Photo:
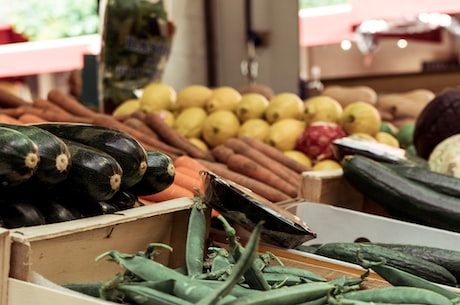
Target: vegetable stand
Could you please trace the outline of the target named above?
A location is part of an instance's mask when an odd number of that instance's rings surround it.
[[[0,305],[6,305],[7,297],[5,292],[7,289],[8,274],[9,270],[10,250],[11,249],[10,244],[10,234],[9,230],[4,229],[0,228]]]

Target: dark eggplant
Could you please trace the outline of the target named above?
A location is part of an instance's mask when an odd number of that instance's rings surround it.
[[[3,226],[9,229],[32,226],[47,224],[44,216],[34,203],[29,200],[24,198],[19,199],[13,200],[9,199],[0,201],[0,217],[3,221]]]

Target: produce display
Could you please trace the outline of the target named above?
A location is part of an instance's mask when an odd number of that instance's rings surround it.
[[[360,277],[344,276],[328,278],[308,269],[284,265],[282,259],[269,252],[262,253],[258,252],[258,242],[261,232],[263,221],[256,224],[246,244],[240,243],[234,229],[223,215],[216,216],[222,226],[228,241],[225,245],[212,242],[208,245],[205,233],[205,208],[210,203],[209,199],[196,197],[189,218],[186,248],[187,259],[183,267],[178,269],[172,269],[155,261],[155,252],[172,250],[167,245],[154,243],[147,245],[146,250],[138,253],[122,253],[115,249],[102,253],[96,260],[106,259],[122,267],[122,271],[106,281],[65,283],[63,287],[95,297],[123,304],[257,304],[409,304],[458,304],[459,298],[457,294],[422,277],[407,271],[407,265],[412,267],[411,271],[423,272],[416,265],[422,263],[428,268],[439,271],[440,278],[445,283],[452,283],[456,281],[454,276],[441,266],[385,246],[361,244],[325,244],[317,246],[316,251],[326,255],[339,253],[338,249],[351,260],[356,259],[356,249],[361,245],[361,249],[370,248],[358,255],[359,262],[363,268],[363,273]],[[362,289],[371,269],[383,277],[389,279],[389,286]],[[388,260],[383,260],[378,247],[385,249]],[[437,273],[426,270],[425,276],[435,277]]]

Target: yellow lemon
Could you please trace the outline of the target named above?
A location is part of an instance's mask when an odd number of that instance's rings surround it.
[[[307,126],[314,122],[320,121],[338,123],[341,117],[343,109],[340,103],[336,100],[330,97],[326,96],[315,96],[317,97],[312,97],[306,100],[304,104],[304,110],[303,117],[307,125]]]
[[[287,118],[298,119],[302,118],[304,108],[304,104],[301,98],[297,94],[287,92],[283,92],[276,95],[271,99],[269,100],[269,104],[264,114],[267,121],[271,124],[279,120]]]
[[[192,137],[193,138],[188,138],[190,142],[201,149],[205,151],[208,151],[209,149],[208,145],[200,138]]]
[[[189,138],[192,137],[201,137],[203,123],[207,115],[206,111],[202,108],[198,107],[190,107],[183,110],[176,116],[175,120],[174,129],[181,135]]]
[[[243,94],[241,100],[236,107],[235,111],[237,115],[241,122],[244,122],[250,119],[259,118],[263,118],[266,108],[268,107],[269,101],[264,95],[257,93],[246,93],[248,94]]]
[[[377,141],[372,135],[364,133],[354,133],[354,134],[347,136],[350,138],[354,140],[363,141],[377,142]]]
[[[291,150],[295,149],[296,143],[299,136],[301,135],[305,128],[305,124],[303,121],[291,118],[286,118],[277,121],[270,126],[269,133],[265,142],[281,151]]]
[[[157,110],[153,112],[156,114],[165,121],[168,126],[173,127],[175,123],[175,119],[174,115],[171,111],[164,109],[160,109],[162,110]]]
[[[115,116],[120,115],[130,114],[139,110],[140,110],[140,103],[139,99],[130,99],[123,102],[115,108],[113,112],[111,114]]]
[[[228,86],[223,86],[213,89],[213,90],[211,95],[207,101],[205,106],[207,113],[211,113],[218,110],[225,110],[234,111],[236,107],[241,100],[242,97],[238,90]]]
[[[208,115],[203,122],[202,137],[207,144],[211,147],[214,147],[221,144],[224,144],[226,140],[233,137],[237,137],[237,135],[240,125],[240,123],[235,113],[231,111],[227,110],[217,110]]]
[[[376,141],[380,143],[383,143],[394,147],[398,147],[399,149],[400,145],[398,139],[394,136],[389,133],[381,131],[379,131],[375,136]]]
[[[243,123],[240,127],[238,131],[238,135],[237,136],[241,138],[244,137],[254,138],[258,139],[262,141],[265,141],[268,135],[270,124],[266,121],[262,119],[258,118],[252,118],[254,119],[249,119]]]
[[[168,110],[172,108],[176,101],[177,94],[174,88],[167,84],[159,82],[154,82],[147,85],[144,89],[139,99],[140,101],[140,110],[147,112],[153,112],[157,110],[165,109]]]
[[[314,171],[318,171],[329,170],[338,169],[342,168],[341,164],[335,160],[327,159],[328,160],[324,160],[320,161],[313,165],[312,170]]]
[[[290,150],[282,152],[285,154],[285,155],[302,164],[308,167],[310,167],[312,166],[312,162],[310,158],[304,153],[298,150]]]
[[[206,86],[202,85],[190,85],[180,90],[177,94],[176,107],[180,110],[190,107],[199,107],[204,108],[208,99],[211,95],[213,91]]]
[[[346,106],[343,110],[342,115],[340,120],[340,124],[345,131],[350,135],[356,133],[365,133],[373,136],[380,130],[381,122],[381,118],[380,114],[376,108],[372,105],[368,103],[360,101],[356,101]]]

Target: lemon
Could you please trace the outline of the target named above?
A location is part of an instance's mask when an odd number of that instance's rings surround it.
[[[310,167],[312,166],[312,162],[310,158],[304,153],[298,150],[290,150],[282,152],[285,154],[285,155],[302,164],[308,167]]]
[[[314,122],[320,121],[338,123],[341,117],[343,109],[340,103],[336,100],[330,97],[326,96],[318,96],[307,99],[304,104],[304,108],[303,117],[307,125],[307,126]]]
[[[139,110],[140,110],[140,103],[139,99],[128,99],[116,107],[112,113],[113,116],[121,115],[130,114]]]
[[[168,126],[173,127],[175,123],[175,118],[174,114],[170,111],[165,109],[160,109],[153,112],[156,114],[165,121]]]
[[[299,136],[301,135],[305,128],[305,124],[303,121],[291,118],[286,118],[277,121],[270,126],[269,132],[266,141],[268,144],[282,151],[292,150],[295,149],[296,143]]]
[[[234,111],[236,107],[241,100],[242,97],[238,90],[228,86],[223,86],[214,89],[211,95],[207,101],[205,107],[208,113],[211,113],[218,110],[225,110]]]
[[[176,116],[175,120],[174,129],[181,135],[189,138],[192,137],[201,137],[203,123],[207,115],[206,111],[202,108],[198,107],[190,107],[183,110]]]
[[[354,134],[347,136],[350,138],[354,140],[363,141],[377,142],[377,141],[372,135],[365,133],[354,133]]]
[[[204,108],[208,99],[211,95],[213,91],[206,86],[202,85],[190,85],[180,90],[177,94],[176,107],[180,110],[190,107],[199,107]]]
[[[263,118],[265,111],[268,107],[269,101],[264,95],[257,93],[246,93],[248,94],[243,94],[241,100],[236,107],[235,112],[242,123],[250,119],[259,118]]]
[[[361,133],[365,133],[373,136],[380,130],[381,124],[381,118],[380,114],[376,108],[372,105],[368,103],[360,101],[358,101],[347,105],[343,110],[342,115],[340,120],[340,124],[347,134]]]
[[[165,109],[167,110],[172,108],[176,101],[177,94],[174,88],[167,84],[159,82],[154,82],[147,85],[144,89],[140,97],[140,110],[147,112],[153,112],[157,110]]]
[[[208,115],[203,122],[202,137],[207,144],[211,147],[214,147],[221,144],[224,144],[226,140],[233,137],[237,137],[237,135],[240,125],[238,118],[234,112],[227,110],[217,110]]]
[[[283,92],[276,95],[271,99],[269,100],[269,104],[264,114],[267,121],[271,124],[279,120],[287,118],[298,119],[302,118],[304,108],[304,104],[301,98],[297,94],[287,92]]]
[[[239,138],[245,137],[254,138],[258,139],[262,141],[265,141],[268,135],[270,124],[266,121],[262,119],[258,118],[253,118],[255,119],[249,119],[243,123],[240,127],[238,131],[237,137],[241,137]]]
[[[342,168],[341,164],[335,160],[327,159],[328,160],[323,160],[316,163],[312,168],[313,171],[318,171],[329,170],[338,169]]]
[[[209,149],[208,145],[200,138],[192,137],[190,138],[188,138],[190,142],[204,151],[208,151]]]
[[[389,133],[381,131],[380,131],[374,136],[377,142],[386,144],[394,147],[398,147],[399,149],[400,145],[398,139],[394,136]]]

